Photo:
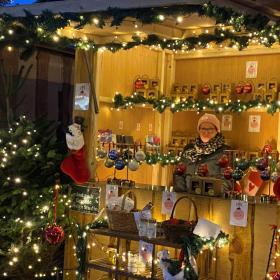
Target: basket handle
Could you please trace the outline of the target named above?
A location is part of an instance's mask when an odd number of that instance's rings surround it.
[[[125,193],[122,200],[121,210],[124,210],[125,202],[126,197],[130,194],[132,195],[132,199],[134,200],[134,205],[133,209],[136,209],[136,197],[133,191],[131,190],[129,190],[126,192]]]
[[[188,199],[191,203],[194,208],[195,214],[195,220],[197,223],[198,219],[197,208],[195,203],[194,200],[187,196],[183,196],[179,198],[175,203],[172,210],[171,217],[170,217],[172,220],[175,210],[175,209],[179,201],[183,199]]]

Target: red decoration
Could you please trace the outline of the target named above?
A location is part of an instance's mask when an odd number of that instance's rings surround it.
[[[242,94],[244,89],[243,85],[242,84],[238,84],[235,88],[236,95],[237,94]]]
[[[73,179],[73,181],[79,184],[83,184],[89,180],[90,175],[88,167],[86,162],[85,155],[84,147],[77,151],[73,150],[71,151],[71,155],[65,158],[61,164],[60,167],[62,171]]]
[[[270,271],[269,276],[272,277],[272,280],[280,280],[280,273],[276,271],[275,272],[271,272]]]
[[[224,178],[228,180],[232,179],[232,177],[233,169],[229,166],[225,168],[224,173]]]
[[[267,144],[263,147],[262,152],[262,154],[267,154],[265,155],[270,154],[272,153],[272,146],[268,144]]]
[[[223,168],[227,167],[229,163],[229,159],[227,155],[222,155],[220,159],[218,161],[219,166],[222,168]]]
[[[201,176],[207,176],[208,172],[208,168],[207,164],[200,164],[198,168],[198,175]]]
[[[54,188],[54,199],[53,218],[53,224],[48,226],[47,227],[44,234],[46,239],[51,245],[55,245],[61,243],[64,238],[64,231],[61,227],[56,225],[57,212],[58,198],[59,185],[57,183]]]
[[[137,79],[134,84],[134,89],[136,90],[140,89],[144,89],[144,83],[141,79]]]
[[[253,89],[252,86],[252,84],[248,82],[249,83],[245,83],[243,90],[244,93],[251,93]]]
[[[179,162],[176,167],[175,172],[175,174],[179,175],[183,175],[184,174],[186,170],[186,166],[185,163],[181,162]]]
[[[58,244],[63,241],[64,237],[64,233],[63,229],[59,226],[55,225],[57,224],[51,224],[53,225],[49,225],[45,230],[45,237],[48,242],[52,245],[54,245]]]
[[[203,85],[202,89],[202,93],[205,95],[211,94],[210,93],[211,90],[209,85],[208,84],[204,84],[206,85]]]

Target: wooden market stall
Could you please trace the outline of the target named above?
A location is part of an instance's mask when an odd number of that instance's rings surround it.
[[[232,121],[228,127],[224,124],[222,131],[235,158],[246,158],[259,157],[265,143],[271,146],[273,159],[277,162],[280,148],[278,85],[280,81],[280,70],[278,64],[280,53],[279,45],[272,41],[270,49],[261,46],[279,35],[280,27],[273,29],[271,35],[251,34],[245,29],[235,30],[235,24],[247,25],[231,11],[238,21],[225,25],[216,24],[222,18],[216,18],[217,22],[209,17],[201,17],[190,11],[180,14],[181,10],[172,6],[173,1],[143,1],[134,4],[124,1],[118,6],[123,9],[132,8],[123,17],[113,13],[109,15],[117,21],[116,26],[110,26],[110,17],[107,18],[102,29],[98,28],[102,15],[97,13],[98,17],[93,17],[79,29],[75,29],[73,22],[69,19],[70,24],[51,38],[57,43],[60,37],[76,38],[75,75],[75,85],[83,83],[89,84],[89,107],[85,110],[74,109],[74,116],[84,117],[87,159],[91,174],[91,183],[101,188],[100,209],[105,208],[106,180],[110,178],[127,179],[135,182],[135,186],[129,188],[134,191],[137,201],[137,208],[142,209],[148,202],[153,202],[153,217],[159,222],[169,219],[169,216],[161,213],[163,191],[172,191],[174,165],[168,163],[162,167],[160,163],[150,164],[142,163],[135,172],[124,170],[119,171],[104,166],[104,158],[98,157],[101,148],[108,152],[114,148],[113,144],[96,143],[99,131],[109,129],[115,134],[133,137],[134,148],[146,148],[147,136],[154,136],[160,138],[160,153],[179,153],[185,144],[192,141],[197,133],[196,123],[203,112],[215,112],[222,123],[226,117]],[[270,225],[278,225],[280,220],[278,203],[271,198],[273,183],[268,181],[256,198],[251,199],[247,196],[225,197],[223,193],[215,193],[215,195],[187,194],[197,205],[198,217],[207,219],[221,226],[223,231],[229,234],[231,240],[227,246],[206,250],[200,254],[197,260],[200,279],[257,280],[265,280],[267,270],[277,269],[277,260],[269,261],[274,230],[270,230]],[[152,276],[130,273],[120,266],[116,258],[131,250],[138,250],[139,236],[122,233],[113,233],[107,230],[92,230],[87,233],[88,238],[86,246],[87,256],[85,263],[87,280],[108,279],[162,279],[157,272],[157,258],[152,261]],[[248,219],[245,227],[230,225],[231,198],[242,199],[248,203]],[[72,237],[66,239],[64,266],[64,280],[76,279],[77,262],[75,257],[76,251]],[[88,1],[80,1],[82,6],[76,7],[73,1],[69,1],[69,6],[64,7],[64,11],[77,12],[104,10],[110,6],[103,3],[94,8]],[[158,239],[153,239],[153,255],[161,249],[169,248],[172,257],[179,257],[179,245]],[[259,5],[248,4],[241,6],[233,1],[227,1],[229,5],[240,11],[255,15],[260,9]],[[133,8],[146,7],[145,13],[156,11],[157,22],[147,22],[138,14],[133,14]],[[71,211],[71,216],[84,225],[93,221],[96,216],[76,211]],[[188,203],[180,203],[176,211],[176,217],[186,219],[187,214],[192,215],[194,211]],[[136,79],[150,83],[156,80],[156,87],[145,87],[134,96]],[[195,4],[195,12],[200,12],[202,1],[175,1],[179,4]],[[171,12],[174,7],[174,12],[164,17],[156,7],[167,7]],[[257,127],[249,128],[249,122],[252,118],[259,121]],[[52,11],[57,12],[62,8],[61,3],[55,3]],[[117,104],[116,93],[124,99],[124,103]],[[124,193],[128,187],[119,185],[119,194]],[[142,93],[145,98],[137,104],[133,99],[137,99]],[[247,66],[251,61],[254,69],[251,73]],[[137,37],[130,48],[131,35]],[[151,104],[144,104],[154,93]],[[202,94],[206,86],[212,93]],[[84,14],[79,17],[82,23],[87,18]],[[187,193],[176,193],[177,199]],[[241,94],[240,90],[246,87],[248,91]],[[192,38],[183,43],[182,38]],[[272,20],[278,16],[270,14]],[[151,147],[151,153],[158,151]],[[158,36],[146,38],[150,34]],[[234,33],[239,34],[236,40]],[[132,95],[131,99],[124,98]],[[264,11],[271,12],[271,8]],[[245,44],[243,36],[247,38]],[[221,39],[226,36],[227,40]]]

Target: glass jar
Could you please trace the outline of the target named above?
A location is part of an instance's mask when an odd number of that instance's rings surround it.
[[[156,220],[154,219],[150,219],[146,220],[146,237],[149,239],[156,238],[157,224]]]

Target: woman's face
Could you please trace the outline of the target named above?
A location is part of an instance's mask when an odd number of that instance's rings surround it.
[[[211,123],[207,122],[204,122],[200,125],[199,130],[199,135],[201,139],[204,143],[206,143],[214,137],[216,136],[217,132],[217,130],[215,126]]]

